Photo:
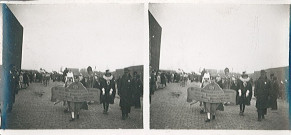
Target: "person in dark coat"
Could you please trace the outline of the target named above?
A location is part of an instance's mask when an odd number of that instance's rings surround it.
[[[240,78],[239,88],[238,91],[237,96],[238,94],[237,104],[241,105],[240,106],[240,111],[239,115],[244,116],[245,105],[250,105],[250,101],[252,96],[252,86],[250,82],[250,78],[248,76],[244,71],[242,75]]]
[[[26,71],[23,75],[23,82],[25,86],[26,89],[29,85],[29,77],[27,72]]]
[[[136,108],[141,108],[141,105],[140,98],[142,94],[143,90],[143,86],[142,82],[140,78],[140,75],[137,74],[137,72],[134,72],[134,75],[132,80],[133,90],[133,102],[134,100],[133,104],[135,107]]]
[[[8,75],[9,74],[7,79],[8,79],[9,82],[7,92],[6,90],[7,96],[7,97],[4,104],[4,108],[7,109],[7,112],[11,112],[12,110],[13,105],[15,102],[15,96],[18,92],[17,86],[18,84],[17,78],[18,78],[16,67],[15,65],[12,65],[11,64]]]
[[[100,97],[100,101],[103,105],[104,111],[103,109],[103,114],[108,114],[108,112],[109,104],[113,104],[114,102],[114,98],[116,93],[115,84],[114,78],[109,71],[110,70],[106,70],[106,72],[101,83],[101,90]]]
[[[150,104],[151,102],[151,95],[153,95],[155,91],[156,85],[155,81],[156,82],[155,77],[155,73],[154,69],[151,73],[150,78]]]
[[[271,110],[277,110],[277,100],[279,93],[279,83],[277,81],[277,77],[272,74],[271,77],[271,83],[270,96],[270,100],[269,104],[271,108]]]
[[[258,121],[260,121],[266,117],[263,117],[267,114],[268,102],[269,93],[271,86],[270,80],[268,79],[266,75],[266,71],[265,70],[261,70],[261,75],[257,81],[256,80],[255,86],[254,95],[256,98],[256,106],[258,114]]]
[[[166,76],[164,72],[162,72],[160,76],[161,78],[161,86],[162,88],[166,87]]]
[[[69,71],[66,67],[65,70],[63,72],[63,80],[61,81],[65,82],[65,81],[67,74]]]
[[[230,73],[229,68],[226,67],[224,71],[224,73],[226,74],[222,75],[221,80],[217,82],[219,86],[223,89],[230,89],[231,83],[231,77],[229,73],[229,71]],[[224,104],[223,106],[222,102],[217,109],[223,111],[224,110],[224,105],[226,105],[228,105],[231,103],[224,103]]]
[[[128,118],[128,113],[130,113],[132,102],[132,93],[133,95],[132,88],[132,78],[129,72],[129,69],[127,68],[124,69],[124,74],[121,79],[120,82],[120,84],[118,90],[118,94],[120,97],[120,104],[122,112],[122,120],[126,120],[124,119]]]

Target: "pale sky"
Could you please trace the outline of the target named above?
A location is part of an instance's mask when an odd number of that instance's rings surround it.
[[[144,13],[143,4],[53,4],[55,5],[50,4],[46,5],[8,5],[11,10],[22,25],[24,29],[23,41],[22,64],[22,69],[36,69],[43,68],[49,71],[55,70],[59,71],[60,67],[83,68],[90,66],[94,69],[96,65],[97,70],[105,71],[108,67],[110,70],[135,65],[142,65],[144,57],[143,53],[144,39]]]
[[[234,5],[212,4],[208,5],[200,4],[149,4],[150,11],[162,27],[161,51],[160,64],[160,69],[176,69],[181,68],[187,71],[199,71],[199,68],[220,69],[227,67],[236,72],[247,71],[249,74],[255,70],[259,70],[274,67],[289,66],[289,5]]]

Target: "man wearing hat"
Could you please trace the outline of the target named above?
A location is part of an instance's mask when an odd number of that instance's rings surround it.
[[[156,82],[155,84],[156,81],[155,76],[155,72],[156,71],[152,70],[150,76],[150,104],[151,102],[151,95],[153,95],[155,91],[156,85],[155,87]]]
[[[103,81],[101,83],[101,88],[100,99],[102,104],[103,102],[103,109],[104,107],[103,114],[108,114],[108,112],[109,104],[113,104],[114,103],[114,99],[116,92],[115,87],[115,83],[114,78],[109,71],[110,70],[106,70],[105,76],[104,74],[103,77]]]
[[[265,70],[261,70],[261,75],[257,81],[256,80],[255,86],[254,95],[256,98],[256,106],[258,114],[258,121],[260,121],[266,117],[263,116],[267,114],[268,103],[269,91],[271,86],[270,81],[267,77],[266,75],[266,71]]]
[[[132,93],[133,95],[132,88],[132,78],[129,72],[129,70],[130,69],[126,68],[124,69],[124,73],[120,81],[120,84],[118,88],[118,93],[120,97],[120,104],[122,112],[122,120],[126,120],[124,119],[128,118],[128,113],[130,113],[130,111],[132,103]]]

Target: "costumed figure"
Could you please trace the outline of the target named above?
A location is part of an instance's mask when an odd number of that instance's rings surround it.
[[[103,114],[108,114],[108,112],[109,104],[113,104],[114,103],[115,93],[116,95],[115,83],[114,78],[109,71],[110,70],[106,70],[106,72],[104,76],[103,77],[103,81],[101,83],[101,87],[100,100],[102,104],[103,102],[103,109],[104,107]]]
[[[80,102],[70,101],[66,101],[68,102],[68,107],[70,112],[71,110],[71,117],[70,121],[74,121],[76,117],[78,120],[80,116],[80,110],[83,109],[88,110],[88,107],[87,102]],[[82,83],[80,83],[78,78],[74,79],[75,82],[79,82],[82,86]],[[70,76],[70,72],[66,75],[69,76]],[[67,87],[70,88],[70,86]]]
[[[242,75],[240,78],[239,88],[237,94],[238,95],[237,104],[241,105],[240,106],[240,111],[239,115],[243,116],[245,114],[243,114],[245,109],[245,105],[250,105],[250,101],[252,97],[252,86],[250,82],[250,78],[248,76],[244,71]]]
[[[71,71],[71,70],[67,72],[65,78],[65,82],[64,87],[68,87],[71,83],[75,82],[74,76],[72,72]],[[63,101],[63,105],[65,108],[64,113],[66,113],[70,112],[69,108],[68,103],[67,101]],[[55,105],[57,103],[56,101]]]
[[[205,122],[210,122],[211,117],[211,115],[213,120],[215,119],[215,115],[217,108],[219,105],[219,103],[215,103],[203,102],[204,108],[207,113],[207,120],[206,118]],[[201,86],[202,88],[211,83],[210,76],[210,74],[209,73],[205,73],[203,79],[204,80]]]
[[[211,80],[210,79],[210,74],[205,71],[203,74],[205,75],[202,77],[202,82],[200,86],[202,88],[206,86],[208,83],[209,85]],[[199,102],[200,110],[200,114],[205,114],[206,112],[204,105],[204,102],[200,101]]]

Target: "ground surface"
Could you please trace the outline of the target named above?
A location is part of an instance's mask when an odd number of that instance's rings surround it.
[[[187,93],[186,90],[190,85],[194,86],[200,85],[196,83],[189,84],[185,87],[181,87],[178,83],[171,83],[173,84],[168,84],[166,88],[162,89],[156,91],[152,97],[152,101],[150,107],[150,128],[153,129],[242,129],[249,130],[247,129],[256,130],[256,129],[263,130],[277,130],[288,129],[289,125],[288,110],[289,110],[287,102],[282,100],[278,100],[278,110],[274,111],[269,109],[266,116],[266,119],[260,122],[257,121],[257,114],[255,106],[255,99],[252,99],[250,106],[246,106],[245,112],[245,116],[239,116],[239,106],[236,105],[232,106],[225,106],[225,111],[218,111],[216,115],[216,119],[208,123],[204,122],[206,118],[206,114],[200,114],[200,108],[198,103],[191,105],[186,102]]]
[[[8,114],[8,129],[116,129],[120,128],[125,129],[138,129],[143,128],[143,122],[142,109],[136,109],[132,107],[129,119],[125,120],[121,120],[121,111],[119,105],[119,98],[118,95],[115,99],[115,103],[109,107],[109,114],[105,116],[102,112],[104,107],[100,104],[95,103],[90,105],[88,110],[81,110],[80,118],[72,122],[69,122],[70,114],[63,112],[64,108],[61,103],[55,105],[50,101],[51,95],[51,87],[62,84],[58,82],[50,82],[49,86],[45,87],[40,83],[33,83],[26,89],[22,89],[16,96],[16,100],[12,112]],[[42,97],[39,93],[43,93]]]

